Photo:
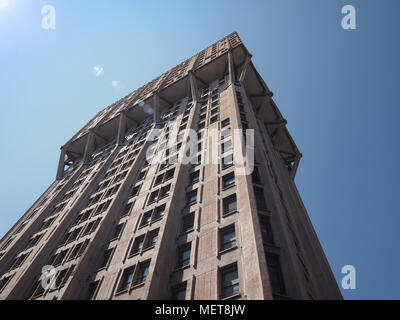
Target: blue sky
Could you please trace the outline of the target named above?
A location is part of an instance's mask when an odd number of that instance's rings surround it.
[[[237,31],[253,57],[254,64],[273,92],[275,101],[288,122],[288,127],[303,156],[296,179],[298,187],[336,278],[340,284],[342,265],[353,264],[357,271],[357,290],[342,290],[345,299],[400,299],[400,258],[397,246],[399,241],[399,173],[397,161],[400,155],[398,144],[399,132],[397,123],[400,115],[398,97],[400,44],[398,38],[400,27],[398,16],[400,1],[349,0],[345,1],[296,0],[240,1],[114,1],[8,0],[8,6],[1,8],[5,0],[0,0],[0,202],[0,237],[4,234],[54,180],[59,156],[59,148],[97,112],[233,31]],[[341,25],[341,8],[348,4],[354,5],[357,15],[357,30],[342,30]],[[41,7],[51,3],[56,9],[56,30],[47,31],[41,28]],[[103,68],[102,74],[97,77],[94,70],[95,65]]]

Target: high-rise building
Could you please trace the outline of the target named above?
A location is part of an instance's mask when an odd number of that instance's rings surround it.
[[[236,32],[231,34],[100,112],[62,147],[56,179],[0,242],[0,299],[342,299],[341,294],[294,182],[301,155],[286,127],[286,122],[272,99],[272,94],[252,63],[250,54]]]

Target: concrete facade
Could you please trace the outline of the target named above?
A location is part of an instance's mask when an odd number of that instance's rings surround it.
[[[343,299],[298,192],[294,180],[301,155],[285,126],[286,122],[273,101],[272,94],[254,67],[250,54],[236,33],[233,33],[100,112],[61,148],[60,160],[55,181],[3,238],[0,243],[0,299],[198,299]],[[240,174],[241,165],[226,163],[224,159],[236,152],[235,135],[231,133],[215,143],[207,130],[214,129],[219,133],[240,128],[244,140],[246,129],[254,129],[255,172],[247,175]],[[186,129],[194,129],[197,136],[198,151],[193,154],[194,158],[202,157],[199,164],[153,162],[152,158],[171,159],[175,152],[168,142],[177,148],[176,152],[181,158],[193,141]],[[54,281],[51,287],[42,287],[43,278]],[[43,266],[53,266],[52,274],[43,273]],[[204,161],[218,155],[216,164]]]

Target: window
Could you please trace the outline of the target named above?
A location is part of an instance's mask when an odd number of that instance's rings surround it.
[[[99,269],[102,269],[107,267],[110,260],[111,260],[112,252],[113,254],[113,249],[107,249],[103,254],[102,259],[100,264]]]
[[[39,280],[35,282],[30,299],[34,299],[37,298],[43,294],[45,290],[42,285],[42,281],[40,280]]]
[[[226,119],[224,119],[221,123],[221,128],[223,128],[229,125],[230,123],[230,119],[228,118]]]
[[[130,197],[134,197],[134,196],[138,195],[139,191],[141,185],[133,187],[131,193],[130,192]]]
[[[122,291],[128,290],[129,289],[132,282],[134,271],[135,269],[133,265],[132,267],[125,269],[122,275],[120,283],[118,289],[119,292]]]
[[[194,220],[195,216],[194,212],[193,212],[183,217],[182,222],[182,233],[186,233],[192,231],[194,228]]]
[[[191,191],[186,194],[187,202],[187,204],[191,204],[196,202],[197,200],[197,189],[192,191]]]
[[[137,254],[140,252],[143,246],[144,240],[144,235],[137,237],[134,242],[130,253],[130,256]]]
[[[235,176],[234,172],[232,172],[222,177],[222,185],[223,189],[229,188],[235,184]]]
[[[258,167],[254,167],[252,174],[252,178],[254,183],[261,184],[260,176],[259,172]]]
[[[230,249],[234,247],[236,247],[236,238],[235,229],[234,225],[233,225],[220,230],[220,251],[222,251]]]
[[[82,255],[88,244],[88,239],[87,241],[76,244],[68,258],[68,262],[69,261],[73,260],[77,258],[81,255]]]
[[[148,203],[151,203],[157,201],[158,197],[159,190],[155,191],[154,191],[150,194]]]
[[[198,182],[199,180],[200,171],[198,170],[190,174],[190,183],[193,184]]]
[[[266,209],[266,203],[265,201],[263,189],[258,187],[254,187],[254,191],[256,203],[258,209]]]
[[[237,268],[236,264],[232,266],[225,268],[221,270],[221,298],[226,298],[231,297],[239,293],[239,281]]]
[[[157,220],[163,217],[165,213],[165,206],[166,208],[165,204],[160,206],[156,208],[155,209],[153,215],[153,220]]]
[[[66,249],[53,256],[50,261],[49,265],[56,267],[62,264],[63,261],[69,250],[67,249]]]
[[[122,223],[120,224],[118,224],[115,229],[112,237],[111,240],[114,240],[119,238],[122,232],[122,230],[124,226],[124,224]]]
[[[106,201],[108,202],[104,202],[102,203],[98,206],[94,215],[97,215],[102,213],[107,210],[111,202],[111,200]]]
[[[157,242],[158,238],[159,229],[151,231],[148,235],[146,246],[145,250],[146,249],[155,246],[156,242]]]
[[[166,181],[172,178],[173,178],[175,170],[175,168],[168,170],[165,174],[164,181]]]
[[[138,176],[137,181],[143,180],[146,174],[147,170],[144,170],[140,172]]]
[[[215,115],[219,112],[219,108],[218,107],[211,110],[211,115]]]
[[[232,150],[232,141],[230,140],[227,141],[222,144],[222,153],[224,153],[230,150]]]
[[[121,216],[127,216],[130,212],[131,209],[133,205],[133,203],[127,203],[126,205],[125,203],[124,209],[122,211]]]
[[[140,226],[142,227],[147,225],[150,224],[152,213],[152,211],[148,211],[144,213],[142,219]]]
[[[211,117],[210,122],[210,124],[212,124],[218,121],[218,115],[214,115],[216,116]]]
[[[170,191],[171,185],[169,185],[162,187],[160,190],[160,198],[167,197],[169,195]]]
[[[225,156],[222,160],[222,168],[224,169],[232,165],[233,165],[233,155],[231,154],[227,156]]]
[[[269,275],[273,294],[281,294],[285,295],[286,293],[285,287],[284,285],[282,273],[278,255],[274,254],[266,253],[266,257],[267,261]]]
[[[100,284],[100,280],[90,283],[87,298],[86,296],[86,300],[92,300],[94,299],[96,294],[97,294],[97,289],[98,289]]]
[[[223,140],[231,136],[231,129],[229,128],[221,132],[221,140]]]
[[[156,186],[162,183],[164,176],[164,174],[160,174],[162,175],[158,175],[155,179],[154,184],[154,186]]]
[[[150,262],[148,260],[147,262],[141,263],[139,266],[139,270],[137,278],[135,282],[135,285],[138,285],[143,283],[146,281],[149,271]]]
[[[223,213],[224,215],[235,212],[237,209],[237,201],[236,194],[234,194],[224,199],[223,200]]]
[[[269,244],[274,244],[273,235],[269,217],[263,217],[260,217],[260,225],[263,241],[264,243]]]
[[[177,268],[182,268],[189,265],[190,263],[191,248],[191,244],[188,244],[178,249],[178,255]]]
[[[44,234],[40,234],[40,235],[35,236],[30,239],[24,249],[25,250],[31,248],[37,244],[40,240]]]
[[[91,233],[93,228],[94,228],[95,221],[92,221],[88,223],[85,228],[83,232],[82,231],[82,236],[84,236]],[[73,233],[68,241],[69,242],[74,241],[77,237],[76,238],[74,234]]]
[[[71,266],[70,268],[64,269],[60,271],[56,278],[55,286],[57,289],[65,285],[75,266]]]
[[[183,284],[178,286],[177,286],[172,289],[172,300],[186,300],[186,283]]]
[[[12,276],[7,276],[9,277],[6,277],[0,280],[0,293],[1,293],[8,283]]]

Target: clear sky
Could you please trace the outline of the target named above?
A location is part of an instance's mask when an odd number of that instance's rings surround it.
[[[97,112],[235,30],[253,56],[254,65],[274,93],[275,101],[288,122],[288,127],[303,156],[296,178],[298,187],[336,278],[340,284],[342,265],[352,264],[357,268],[357,290],[342,290],[345,299],[400,299],[399,200],[399,115],[400,1],[340,0],[184,1],[122,1],[0,0],[0,237],[6,232],[54,180],[59,156],[59,148]],[[341,8],[349,3],[356,8],[357,30],[343,30],[341,26]],[[48,3],[56,8],[56,30],[43,30],[41,9]]]

